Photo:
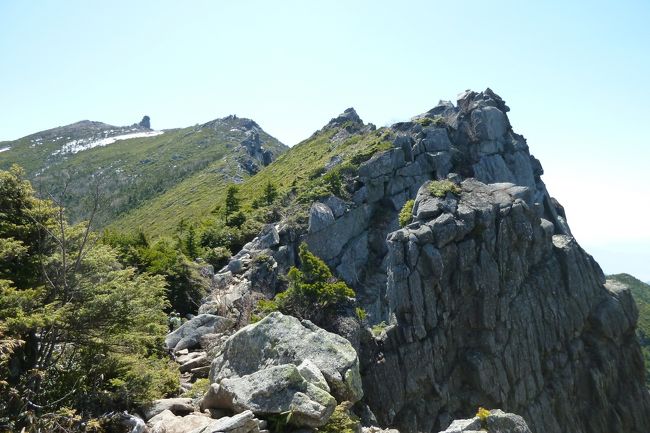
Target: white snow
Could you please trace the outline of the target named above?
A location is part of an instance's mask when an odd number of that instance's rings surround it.
[[[0,152],[2,152],[10,150],[10,147],[3,147],[5,148],[0,148]]]
[[[119,140],[124,140],[136,138],[151,137],[163,134],[165,131],[146,131],[144,132],[140,132],[118,135],[97,140],[91,138],[75,140],[66,143],[58,150],[53,153],[53,155],[64,154],[74,154],[84,150],[90,149],[96,147],[105,146],[113,143]]]

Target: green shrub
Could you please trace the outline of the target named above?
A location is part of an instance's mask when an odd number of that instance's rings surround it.
[[[292,267],[288,274],[289,285],[288,289],[278,295],[271,301],[263,300],[258,303],[258,312],[269,312],[277,310],[283,313],[306,319],[317,321],[329,309],[338,305],[347,299],[355,296],[354,291],[343,282],[337,280],[324,262],[308,250],[307,244],[302,243],[299,248],[300,268]]]
[[[409,224],[412,220],[412,215],[414,204],[414,200],[411,199],[406,202],[402,208],[398,216],[400,227],[404,227]]]
[[[360,307],[356,307],[355,310],[355,314],[360,321],[364,321],[367,317],[367,313],[364,309]]]
[[[386,322],[382,321],[371,328],[371,333],[372,331],[373,336],[378,337],[381,335],[388,326]]]
[[[182,397],[195,399],[203,396],[207,391],[210,386],[210,380],[207,378],[198,379],[193,383],[191,388],[183,393]]]
[[[461,188],[453,182],[449,180],[435,180],[430,183],[428,188],[430,193],[434,196],[439,197],[445,197],[447,193],[451,193],[457,195],[461,194]]]
[[[207,249],[204,259],[213,266],[216,271],[220,269],[227,264],[231,256],[231,251],[224,247],[216,247]]]
[[[230,216],[230,217],[226,223],[227,226],[239,228],[245,223],[246,219],[246,217],[244,213],[240,211],[239,211]]]
[[[432,118],[426,117],[420,118],[415,120],[415,123],[419,123],[421,125],[425,127],[432,125],[439,127],[442,127],[446,125],[446,121],[445,121],[444,117],[437,115]]]

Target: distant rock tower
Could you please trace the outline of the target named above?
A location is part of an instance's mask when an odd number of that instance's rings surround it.
[[[143,128],[150,129],[151,129],[150,124],[150,117],[147,115],[145,115],[142,119],[140,123],[138,125]]]

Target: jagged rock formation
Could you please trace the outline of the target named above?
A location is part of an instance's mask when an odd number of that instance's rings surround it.
[[[144,115],[142,119],[138,124],[139,127],[146,129],[151,129],[150,118],[148,115]]]
[[[201,127],[217,129],[226,125],[230,127],[232,132],[240,132],[245,134],[244,139],[240,141],[240,145],[245,151],[246,155],[238,159],[240,167],[249,174],[256,174],[260,169],[260,164],[262,167],[271,163],[274,159],[274,155],[272,151],[264,148],[260,135],[264,133],[257,123],[251,119],[239,118],[233,114],[224,118],[215,120],[207,123]]]
[[[456,106],[446,101],[411,121],[393,125],[394,148],[376,155],[360,166],[349,202],[333,196],[312,206],[308,230],[299,233],[282,222],[245,247],[216,278],[218,291],[203,312],[219,307],[240,308],[237,302],[260,285],[267,294],[277,283],[277,275],[295,263],[297,245],[302,241],[353,287],[372,324],[387,324],[378,338],[348,320],[333,321],[326,327],[348,338],[359,352],[365,402],[381,426],[397,427],[402,432],[430,432],[445,429],[453,419],[475,413],[478,406],[495,407],[523,415],[533,432],[572,433],[650,432],[650,395],[643,385],[643,364],[634,333],[637,312],[628,291],[606,287],[603,272],[572,236],[563,209],[546,191],[541,164],[530,154],[525,139],[511,130],[505,102],[489,89],[480,93],[468,91],[460,96]],[[408,199],[415,199],[412,224],[400,229],[397,214]],[[331,122],[360,129],[360,120],[352,110]],[[460,189],[438,192],[429,182],[446,178]],[[269,256],[262,279],[255,256]]]

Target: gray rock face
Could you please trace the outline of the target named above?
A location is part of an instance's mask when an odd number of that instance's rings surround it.
[[[318,368],[326,380],[332,394],[339,401],[358,401],[363,395],[360,382],[358,357],[354,349],[346,339],[323,330],[306,321],[301,322],[296,318],[275,312],[267,316],[259,322],[243,328],[231,336],[225,343],[222,350],[213,361],[210,373],[210,381],[219,383],[225,379],[246,376],[265,368],[287,364],[300,365],[307,359]]]
[[[510,110],[501,98],[489,89],[480,93],[468,91],[459,96],[456,106],[442,102],[426,116],[442,116],[435,126],[424,126],[417,120],[393,125],[394,147],[363,162],[351,187],[351,201],[342,214],[326,204],[306,233],[279,230],[279,245],[273,248],[278,270],[297,264],[294,252],[302,240],[354,289],[371,325],[384,322],[388,325],[377,339],[369,335],[350,339],[360,343],[359,354],[366,403],[382,427],[396,427],[403,433],[440,431],[480,406],[497,407],[522,415],[532,431],[550,433],[645,433],[650,431],[650,396],[644,386],[641,354],[634,335],[637,313],[628,291],[606,285],[601,269],[572,237],[564,210],[546,191],[541,164],[530,153],[525,139],[512,130],[506,114]],[[212,364],[213,377],[231,378],[251,374],[262,365],[300,364],[305,357],[297,356],[291,344],[274,353],[269,339],[254,332],[229,346]],[[427,191],[427,182],[448,177],[463,187],[460,196],[432,197]],[[407,199],[415,199],[414,222],[400,230],[396,216]],[[322,372],[335,397],[340,400],[341,379],[334,382],[324,363],[310,358]],[[246,272],[230,278],[232,288],[252,288]],[[301,346],[302,331],[297,339],[277,338]]]
[[[331,209],[325,204],[319,202],[315,202],[311,207],[309,215],[309,226],[308,231],[313,233],[318,232],[324,229],[330,225],[334,223],[335,219]]]
[[[209,314],[200,314],[186,322],[180,327],[166,336],[165,341],[167,348],[176,351],[188,348],[193,348],[199,345],[201,336],[205,334],[222,332],[233,326],[233,322],[229,319]]]
[[[572,237],[552,233],[536,208],[521,198],[531,196],[524,190],[508,183],[485,185],[473,179],[461,183],[463,191],[445,211],[391,233],[388,238],[388,281],[386,293],[391,324],[381,348],[377,347],[374,358],[381,352],[381,363],[370,358],[364,369],[364,387],[368,403],[380,422],[400,426],[402,431],[430,430],[437,425],[444,427],[446,414],[458,415],[464,408],[485,405],[521,413],[534,431],[555,432],[642,431],[648,424],[650,400],[642,385],[642,374],[637,366],[639,349],[634,343],[634,308],[626,290],[611,291],[604,284],[604,276],[592,258],[584,253]],[[577,395],[591,410],[584,412],[573,402]],[[498,427],[494,431],[528,431]],[[416,199],[424,203],[429,199],[423,194]]]
[[[326,391],[306,380],[296,366],[292,364],[285,364],[277,366],[269,367],[241,377],[221,380],[212,399],[212,405],[217,408],[233,409],[236,413],[248,410],[259,416],[278,415],[291,412],[291,423],[296,426],[317,427],[324,425],[332,414],[336,405],[336,400]]]

